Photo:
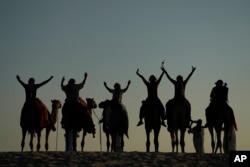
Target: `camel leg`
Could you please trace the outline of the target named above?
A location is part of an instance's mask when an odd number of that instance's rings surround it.
[[[178,134],[178,130],[175,130],[175,138],[177,139],[175,139],[176,153],[178,153],[178,147],[179,143]]]
[[[180,139],[180,144],[182,153],[186,152],[185,151],[185,143],[184,139],[185,135],[185,130],[181,130]]]
[[[214,128],[210,127],[208,128],[211,136],[211,141],[212,153],[216,153],[214,152],[215,150],[215,145],[214,136],[213,129]]]
[[[110,145],[109,132],[108,134],[106,131],[105,135],[106,133],[107,142],[106,140],[107,152],[109,152],[110,146]],[[111,150],[112,152],[112,149]]]
[[[26,129],[22,128],[22,135],[21,148],[22,153],[25,145],[25,139],[27,131]]]
[[[146,152],[149,152],[150,150],[150,131],[147,131],[146,134],[146,139],[147,137],[146,142]]]
[[[83,134],[81,144],[81,150],[83,153],[83,149],[85,144],[85,137],[87,133],[83,130]]]
[[[34,136],[34,132],[33,130],[30,134],[30,143],[29,143],[31,151],[33,152],[33,140]]]
[[[117,151],[116,148],[116,133],[112,133],[111,136],[112,141],[111,146],[111,147],[115,153]]]
[[[220,129],[216,129],[217,141],[216,150],[215,148],[215,152],[216,154],[218,149],[219,149],[221,154],[222,152],[222,148],[221,135],[221,130]]]
[[[70,141],[70,138],[71,130],[67,129],[65,131],[65,148],[66,146],[65,150],[68,151],[72,151],[72,148],[70,148],[72,145],[72,143],[69,143],[73,141]]]
[[[154,142],[155,148],[155,152],[158,152],[159,150],[159,143],[158,138],[159,134],[159,130],[157,129],[158,130],[154,130]]]
[[[46,132],[45,141],[45,148],[47,152],[49,147],[48,140],[51,129],[50,128],[46,128]]]
[[[41,146],[40,144],[41,134],[41,130],[37,130],[37,151],[39,151]]]
[[[176,139],[174,132],[170,132],[171,142],[172,148],[172,152],[174,152]]]
[[[124,137],[122,133],[121,140],[121,149],[123,150],[121,150],[123,153],[124,143]]]
[[[73,130],[73,151],[77,152],[77,131],[75,130]]]

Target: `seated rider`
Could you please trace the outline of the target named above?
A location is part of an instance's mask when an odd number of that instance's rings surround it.
[[[129,79],[127,86],[125,87],[127,88],[121,89],[121,87],[119,83],[115,83],[114,85],[114,89],[112,89],[108,87],[106,82],[104,82],[104,85],[107,90],[111,93],[112,93],[111,107],[115,108],[118,107],[123,107],[121,106],[122,102],[122,94],[126,92],[129,87],[129,86],[131,82]]]
[[[189,122],[191,118],[191,106],[189,102],[185,97],[185,91],[186,85],[193,73],[196,69],[195,67],[192,67],[192,71],[191,72],[185,80],[182,79],[184,78],[180,75],[177,76],[176,80],[172,79],[164,68],[165,67],[161,67],[162,71],[166,74],[167,78],[172,82],[175,88],[175,91],[174,98],[168,101],[166,105],[166,117],[168,120],[169,121],[169,119],[173,106],[174,105],[176,101],[181,102],[182,102],[186,105],[188,113],[187,111],[186,115],[187,119],[186,126],[189,127]],[[171,126],[170,124],[169,122],[167,123]],[[170,128],[172,128],[171,127],[167,127]]]
[[[137,125],[138,126],[142,125],[143,124],[142,120],[144,116],[143,112],[145,112],[143,108],[147,108],[147,106],[153,105],[157,106],[160,112],[162,122],[161,120],[161,122],[162,126],[166,127],[164,120],[165,120],[165,112],[164,107],[162,103],[158,97],[158,92],[157,94],[158,86],[159,85],[164,73],[161,74],[158,80],[157,80],[155,76],[153,75],[150,76],[149,81],[148,81],[139,73],[139,69],[138,68],[136,74],[140,77],[146,86],[147,88],[148,96],[145,102],[143,102],[143,106],[141,107],[140,114],[140,119]]]
[[[56,129],[51,122],[50,116],[47,109],[41,100],[40,100],[36,97],[37,89],[46,84],[54,77],[52,76],[48,79],[38,84],[35,83],[35,79],[34,78],[30,78],[28,82],[28,84],[24,83],[20,78],[18,74],[16,77],[19,83],[24,87],[25,91],[26,97],[24,105],[22,109],[21,118],[21,128],[25,123],[24,119],[23,117],[28,110],[33,109],[36,111],[39,111],[40,116],[39,125],[40,127],[44,127],[47,123],[50,129],[51,128],[54,132]],[[41,106],[43,107],[40,107]]]
[[[66,128],[78,128],[82,126],[80,120],[81,119],[72,121],[73,118],[72,115],[78,114],[74,117],[79,118],[77,115],[79,115],[80,117],[81,111],[84,111],[86,107],[86,102],[82,100],[79,96],[79,91],[83,88],[87,78],[87,73],[85,73],[84,76],[84,78],[82,82],[78,84],[75,83],[75,79],[71,79],[69,80],[67,85],[64,85],[65,77],[62,78],[61,85],[61,89],[65,92],[66,96],[65,102],[62,109],[62,120],[61,122],[64,129],[66,125]],[[94,130],[94,124],[91,118],[92,123],[91,124],[93,132]],[[67,127],[69,126],[75,126],[73,127]],[[74,114],[73,112],[75,111],[76,113]]]
[[[221,105],[224,105],[229,107],[227,103],[228,99],[228,90],[227,85],[225,82],[223,86],[223,82],[222,80],[218,80],[215,84],[217,86],[213,87],[213,88],[210,94],[210,103],[208,107],[206,109],[206,116],[207,120],[206,127],[208,122],[209,123],[211,119],[209,113],[215,109],[217,107]]]

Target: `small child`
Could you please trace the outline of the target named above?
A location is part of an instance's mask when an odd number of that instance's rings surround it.
[[[193,142],[195,149],[196,153],[204,153],[204,128],[206,128],[202,126],[202,120],[200,119],[196,121],[192,121],[192,123],[196,123],[196,126],[192,128],[187,132],[189,133],[193,133]]]

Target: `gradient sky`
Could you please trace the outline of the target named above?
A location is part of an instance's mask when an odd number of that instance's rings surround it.
[[[159,76],[161,72],[160,67],[162,60],[165,60],[165,67],[174,79],[179,73],[185,77],[190,73],[192,66],[198,67],[186,87],[186,95],[192,106],[192,116],[193,120],[202,119],[205,124],[205,109],[209,103],[209,94],[216,81],[220,79],[228,83],[229,91],[229,104],[234,110],[239,129],[237,133],[237,150],[250,150],[249,120],[250,116],[249,106],[250,82],[249,70],[250,55],[250,1],[246,0],[235,1],[227,0],[160,0],[156,1],[140,0],[110,0],[102,1],[90,0],[82,1],[78,0],[72,1],[59,0],[49,1],[35,1],[27,0],[23,1],[4,0],[0,2],[0,74],[1,78],[0,97],[1,110],[0,115],[0,151],[21,151],[21,137],[20,116],[25,97],[24,88],[16,81],[16,75],[20,75],[21,79],[26,82],[33,76],[38,84],[54,75],[53,80],[38,90],[37,95],[51,110],[51,99],[59,99],[63,104],[65,96],[60,87],[60,81],[64,75],[67,80],[74,77],[77,82],[81,82],[86,71],[88,76],[85,86],[80,92],[81,98],[94,97],[97,103],[111,98],[111,94],[102,86],[105,80],[109,87],[113,87],[114,83],[119,82],[124,88],[128,80],[132,80],[130,87],[123,97],[123,102],[126,106],[129,114],[130,127],[129,131],[130,139],[125,139],[125,151],[145,151],[146,136],[144,126],[136,127],[141,101],[147,97],[146,87],[136,73],[137,68],[141,68],[139,72],[147,78],[152,74]],[[164,104],[174,96],[174,88],[164,75],[158,90],[159,97]],[[100,151],[100,140],[98,119],[93,115],[97,131],[96,139],[92,139],[92,135],[87,135],[85,151]],[[171,152],[170,136],[166,128],[161,128],[159,139],[161,152]],[[59,123],[58,134],[58,151],[64,151],[65,146],[64,139],[64,132]],[[186,152],[194,152],[191,134],[186,134]],[[211,152],[209,131],[205,129],[205,152]],[[50,150],[55,152],[56,144],[56,132],[50,134]],[[106,150],[104,133],[102,133],[102,149]],[[102,109],[95,109],[97,115],[101,117]],[[25,151],[30,150],[28,145],[29,135],[26,141]],[[43,130],[42,145],[44,145],[44,132]],[[58,118],[61,120],[61,110]],[[154,150],[153,144],[150,150]]]

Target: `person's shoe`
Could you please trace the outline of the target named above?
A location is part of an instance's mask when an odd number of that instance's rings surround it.
[[[138,126],[142,125],[144,123],[140,120],[137,125]]]

